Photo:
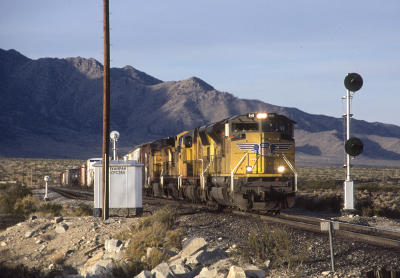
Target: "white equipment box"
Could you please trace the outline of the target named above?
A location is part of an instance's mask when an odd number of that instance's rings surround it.
[[[141,164],[136,161],[131,160],[117,161],[111,160],[109,166],[110,173],[109,178],[109,208],[135,208],[137,214],[142,212],[142,189],[143,185],[142,176],[142,170],[143,164]],[[102,201],[103,196],[102,187],[102,163],[97,163],[92,166],[94,166],[94,215],[97,216],[101,215],[101,211],[103,206]]]

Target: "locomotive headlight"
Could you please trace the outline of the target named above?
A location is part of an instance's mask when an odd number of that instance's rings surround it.
[[[247,172],[250,173],[252,172],[252,167],[251,166],[247,166],[246,169]]]
[[[257,119],[266,119],[268,115],[266,114],[268,113],[258,113],[256,116]]]
[[[283,166],[279,166],[277,169],[279,173],[283,173],[285,171],[285,167]]]

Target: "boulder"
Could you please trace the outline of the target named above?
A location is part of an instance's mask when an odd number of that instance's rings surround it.
[[[55,230],[57,234],[58,233],[65,233],[68,229],[69,228],[67,224],[60,224],[58,225],[57,225]]]
[[[248,269],[244,270],[244,271],[247,278],[265,278],[266,276],[265,271],[260,269]]]
[[[185,274],[190,272],[190,269],[186,267],[183,263],[177,263],[179,264],[171,265],[170,268],[172,270],[173,274],[177,275],[180,274]]]
[[[28,230],[25,234],[25,238],[29,238],[33,236],[35,232],[36,231],[31,230],[29,232]]]
[[[63,221],[63,217],[61,216],[57,217],[56,216],[53,220],[54,223],[59,223]]]
[[[121,241],[117,239],[108,239],[106,240],[104,245],[107,252],[118,253],[120,252],[123,246]]]
[[[86,277],[94,277],[92,276],[99,277],[106,277],[110,275],[111,275],[112,269],[114,265],[113,261],[112,259],[108,259],[106,260],[100,260],[88,268],[86,273]]]
[[[153,276],[151,272],[147,270],[143,270],[142,272],[135,276],[133,277],[136,278],[153,278]]]
[[[211,270],[206,267],[202,268],[201,272],[196,276],[194,277],[197,278],[204,278],[215,277],[219,277],[218,274],[217,269],[213,269]],[[224,275],[220,276],[223,277],[223,276]]]
[[[231,266],[228,274],[227,278],[246,278],[246,275],[242,267],[235,266]]]
[[[154,278],[173,278],[174,276],[173,272],[172,271],[167,263],[163,262],[155,267],[151,272]]]
[[[184,244],[181,252],[181,256],[184,257],[191,255],[198,251],[198,250],[203,249],[207,246],[207,243],[204,238],[190,238],[192,239],[188,239]]]
[[[227,256],[225,252],[221,249],[220,248],[216,248],[216,249],[209,251],[205,251],[201,250],[196,253],[193,255],[187,258],[186,264],[189,265],[193,266],[200,265],[208,266],[213,264],[222,259],[225,259]]]

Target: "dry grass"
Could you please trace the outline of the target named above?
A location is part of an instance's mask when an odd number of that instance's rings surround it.
[[[130,243],[124,253],[125,260],[129,262],[127,271],[131,274],[135,275],[146,269],[151,269],[163,261],[168,260],[168,255],[163,251],[167,248],[180,248],[182,237],[182,231],[178,229],[173,229],[175,224],[176,216],[176,212],[168,208],[166,208],[158,211],[152,216],[145,217],[135,226],[128,231],[121,232],[117,237],[123,240],[130,240]],[[152,248],[149,255],[147,253],[147,248]]]
[[[306,246],[301,247],[296,249],[296,247],[291,239],[291,235],[287,231],[280,227],[271,228],[270,226],[266,225],[264,227],[255,229],[251,231],[248,237],[247,245],[241,249],[241,254],[243,259],[248,262],[257,262],[262,264],[265,260],[270,260],[272,264],[277,267],[286,267],[289,269],[293,269],[301,265],[306,258]]]

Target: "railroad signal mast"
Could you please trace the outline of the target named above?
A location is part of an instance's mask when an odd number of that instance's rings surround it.
[[[362,153],[363,149],[363,144],[361,140],[355,137],[350,137],[350,117],[352,117],[352,114],[350,114],[350,102],[352,95],[362,87],[363,83],[363,79],[359,74],[355,73],[348,73],[344,80],[344,84],[347,90],[347,93],[345,97],[347,105],[347,111],[345,116],[346,118],[346,140],[345,144],[346,160],[346,179],[344,182],[344,212],[354,211],[354,184],[351,178],[350,167],[351,169],[350,160],[350,156],[357,156]]]

